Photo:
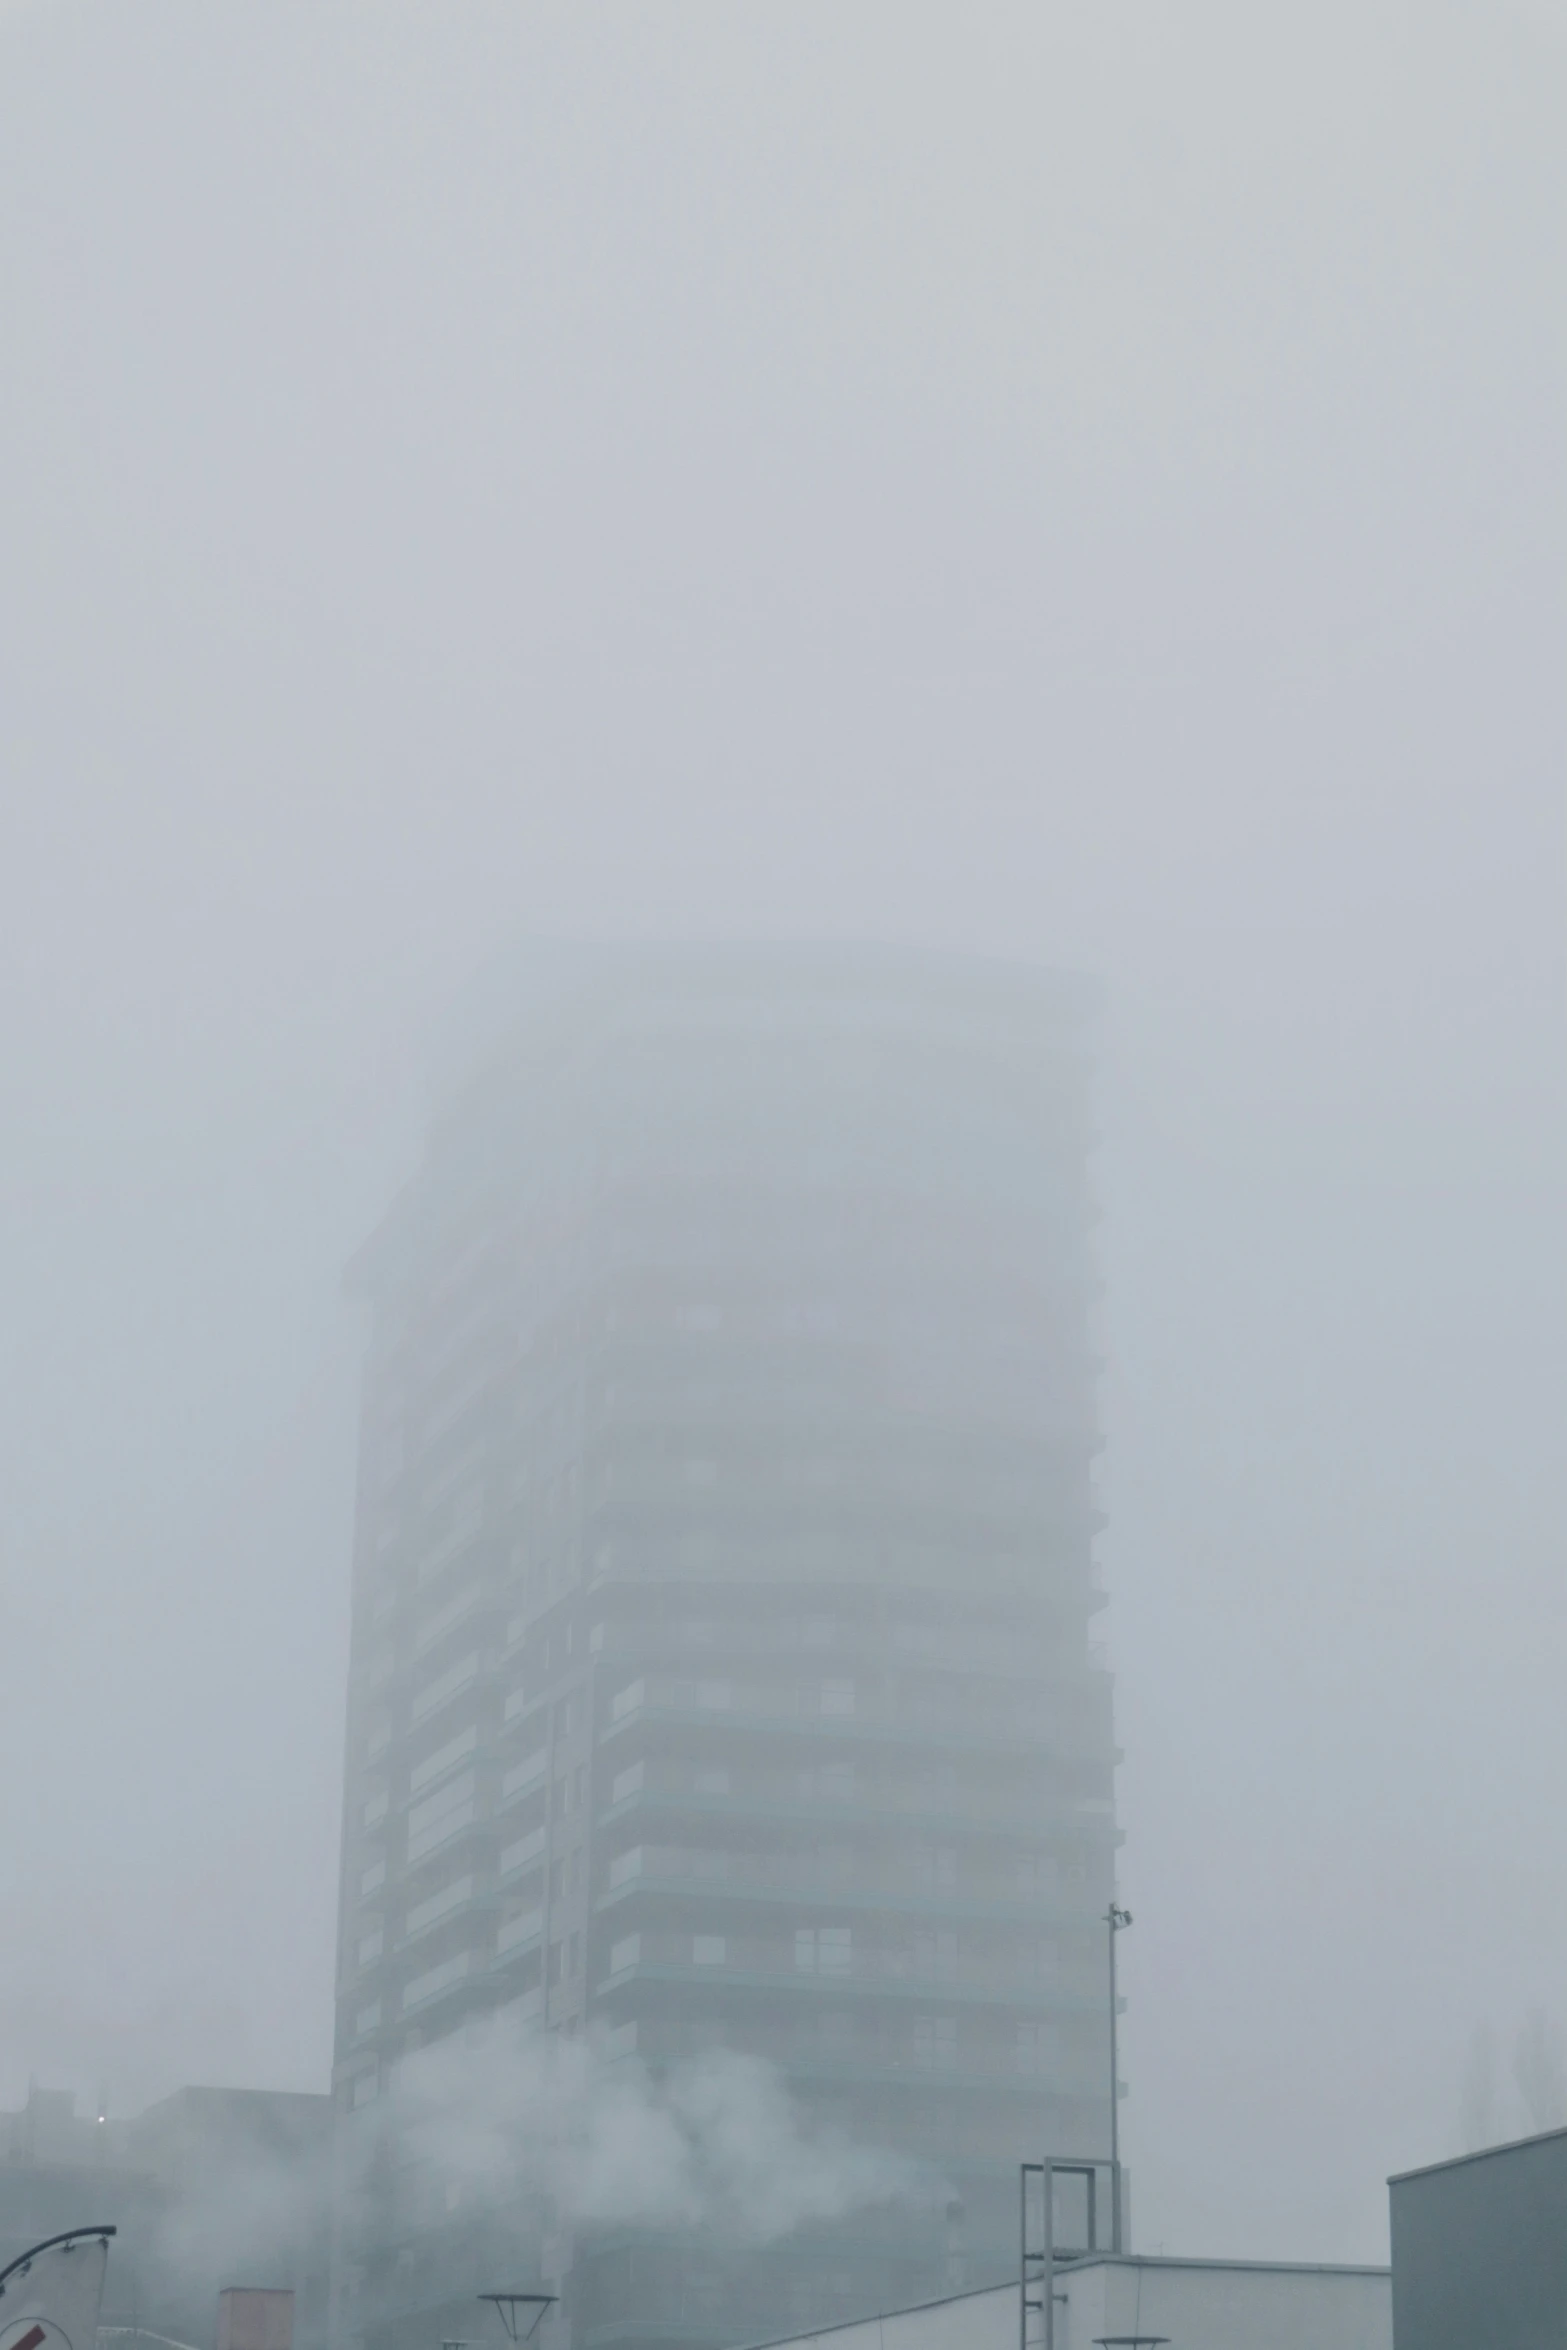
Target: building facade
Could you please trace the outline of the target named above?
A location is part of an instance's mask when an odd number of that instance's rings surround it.
[[[538,2337],[551,2350],[752,2339],[1014,2273],[1019,2159],[1104,2148],[1109,2132],[1104,1930],[1115,1849],[1110,1682],[1089,1638],[1096,1609],[1088,1010],[1075,983],[998,964],[893,951],[705,949],[546,954],[520,985],[508,1029],[436,1121],[420,1173],[352,1270],[370,1313],[354,1587],[334,2093],[344,2120],[339,2337],[396,2350],[473,2330],[475,2293],[523,2285],[559,2296]],[[539,2171],[476,2196],[442,2169],[439,2135],[398,2132],[409,2055],[443,2043],[477,2048],[499,2020],[591,2043],[593,2062],[654,2085],[716,2047],[764,2058],[785,2082],[807,2142],[894,2149],[927,2184],[785,2232],[657,2225],[596,2198],[590,2227]]]
[[[1403,2174],[1389,2180],[1394,2350],[1461,2350],[1483,2342],[1489,2350],[1543,2350],[1546,2345],[1567,2343],[1567,2129],[1557,2129]]]

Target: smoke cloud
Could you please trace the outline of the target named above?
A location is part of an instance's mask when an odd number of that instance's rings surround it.
[[[314,2235],[323,2242],[335,2175],[329,2141],[318,2150],[289,2156],[255,2147],[201,2172],[181,2184],[159,2217],[149,2248],[155,2273],[175,2279],[209,2279],[263,2286],[292,2286]]]
[[[776,2240],[800,2225],[935,2191],[935,2181],[911,2161],[809,2123],[773,2065],[722,2047],[693,2055],[656,2080],[636,2058],[610,2059],[599,2041],[549,2037],[523,2026],[471,2044],[450,2040],[412,2055],[400,2068],[393,2100],[402,2148],[478,2197],[548,2190],[565,2221],[703,2227],[752,2244]]]
[[[805,2114],[774,2065],[719,2047],[692,2055],[656,2077],[634,2056],[613,2057],[601,2039],[562,2039],[504,2019],[473,2038],[453,2036],[407,2056],[378,2104],[339,2121],[339,2138],[291,2155],[255,2146],[201,2172],[165,2210],[152,2249],[157,2267],[173,2276],[288,2284],[321,2249],[334,2196],[367,2213],[375,2196],[391,2193],[478,2212],[538,2199],[558,2225],[633,2224],[704,2230],[733,2245],[774,2242],[799,2227],[897,2201],[944,2201],[940,2175],[892,2152],[854,2142]],[[395,2146],[393,2184],[378,2157]]]

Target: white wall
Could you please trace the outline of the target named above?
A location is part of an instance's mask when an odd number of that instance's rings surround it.
[[[1015,2285],[958,2296],[919,2308],[838,2327],[775,2346],[777,2350],[1018,2350],[1019,2332],[1018,2294]]]
[[[1128,2260],[1099,2263],[1066,2272],[1057,2283],[1066,2303],[1057,2303],[1056,2350],[1088,2350],[1099,2337],[1151,2333],[1167,2335],[1173,2350],[1322,2350],[1392,2350],[1390,2277],[1386,2271],[1262,2265]]]
[[[1392,2350],[1390,2278],[1384,2270],[1128,2259],[1082,2264],[1062,2272],[1057,2280],[1056,2350],[1088,2350],[1103,2335],[1164,2334],[1174,2350],[1382,2350]],[[1010,2285],[797,2338],[778,2350],[1018,2350],[1017,2289]]]

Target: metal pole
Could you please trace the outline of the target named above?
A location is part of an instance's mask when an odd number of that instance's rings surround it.
[[[1110,2080],[1110,2153],[1112,2200],[1112,2250],[1118,2254],[1122,2248],[1122,2205],[1119,2148],[1118,2009],[1116,1940],[1118,1932],[1132,1923],[1132,1914],[1112,1900],[1106,1914],[1108,1945]]]
[[[1028,2350],[1029,2262],[1028,2198],[1029,2166],[1023,2163],[1020,2167],[1020,2271],[1019,2350]]]
[[[1117,1928],[1116,1910],[1113,1903],[1107,1914],[1108,1942],[1110,2077],[1110,2149],[1112,2169],[1118,2168],[1118,2085],[1116,1932]]]

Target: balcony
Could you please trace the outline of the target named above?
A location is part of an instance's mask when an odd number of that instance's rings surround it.
[[[503,1923],[497,1934],[494,1964],[499,1965],[536,1943],[542,1937],[543,1921],[542,1908],[532,1908]]]
[[[548,1825],[541,1825],[502,1849],[497,1864],[497,1875],[503,1878],[511,1876],[540,1859],[546,1848]]]
[[[1108,1760],[1113,1752],[1106,1738],[1080,1724],[996,1732],[980,1726],[906,1717],[821,1715],[808,1716],[736,1705],[726,1708],[664,1702],[646,1695],[609,1721],[597,1734],[600,1748],[608,1747],[637,1729],[664,1728],[802,1746],[862,1747],[868,1749],[915,1749],[927,1752]]]
[[[807,1826],[840,1831],[863,1830],[906,1834],[912,1828],[932,1837],[955,1835],[1038,1847],[1042,1837],[1069,1850],[1080,1840],[1074,1831],[1087,1827],[1097,1832],[1109,1823],[1114,1843],[1122,1840],[1114,1825],[1114,1801],[1095,1798],[1046,1798],[1022,1808],[992,1808],[980,1801],[956,1808],[949,1800],[931,1808],[910,1797],[871,1802],[862,1798],[772,1797],[730,1793],[715,1795],[645,1785],[596,1811],[596,1824],[601,1828],[645,1814],[655,1823],[683,1819],[794,1827]]]
[[[988,1981],[920,1976],[907,1969],[879,1968],[856,1952],[853,1965],[843,1972],[822,1973],[779,1967],[634,1959],[592,1984],[593,2000],[618,2003],[629,1990],[659,1987],[677,1991],[696,1990],[709,2008],[716,1995],[727,1992],[747,2001],[753,1996],[804,1998],[819,2006],[824,1996],[861,2002],[887,2000],[947,2007],[996,2008],[1032,2018],[1097,2018],[1103,2002],[1086,1994],[1001,1977]]]
[[[629,1870],[598,1894],[593,1903],[594,1915],[609,1914],[637,1895],[668,1897],[684,1907],[694,1902],[719,1902],[739,1908],[798,1908],[803,1904],[837,1912],[1009,1924],[1031,1927],[1083,1924],[1083,1909],[1031,1899],[987,1898],[955,1890],[923,1892],[913,1887],[867,1884],[862,1873],[832,1880],[806,1868],[769,1875],[679,1867],[679,1853],[653,1848],[633,1848],[649,1855],[645,1863]]]

